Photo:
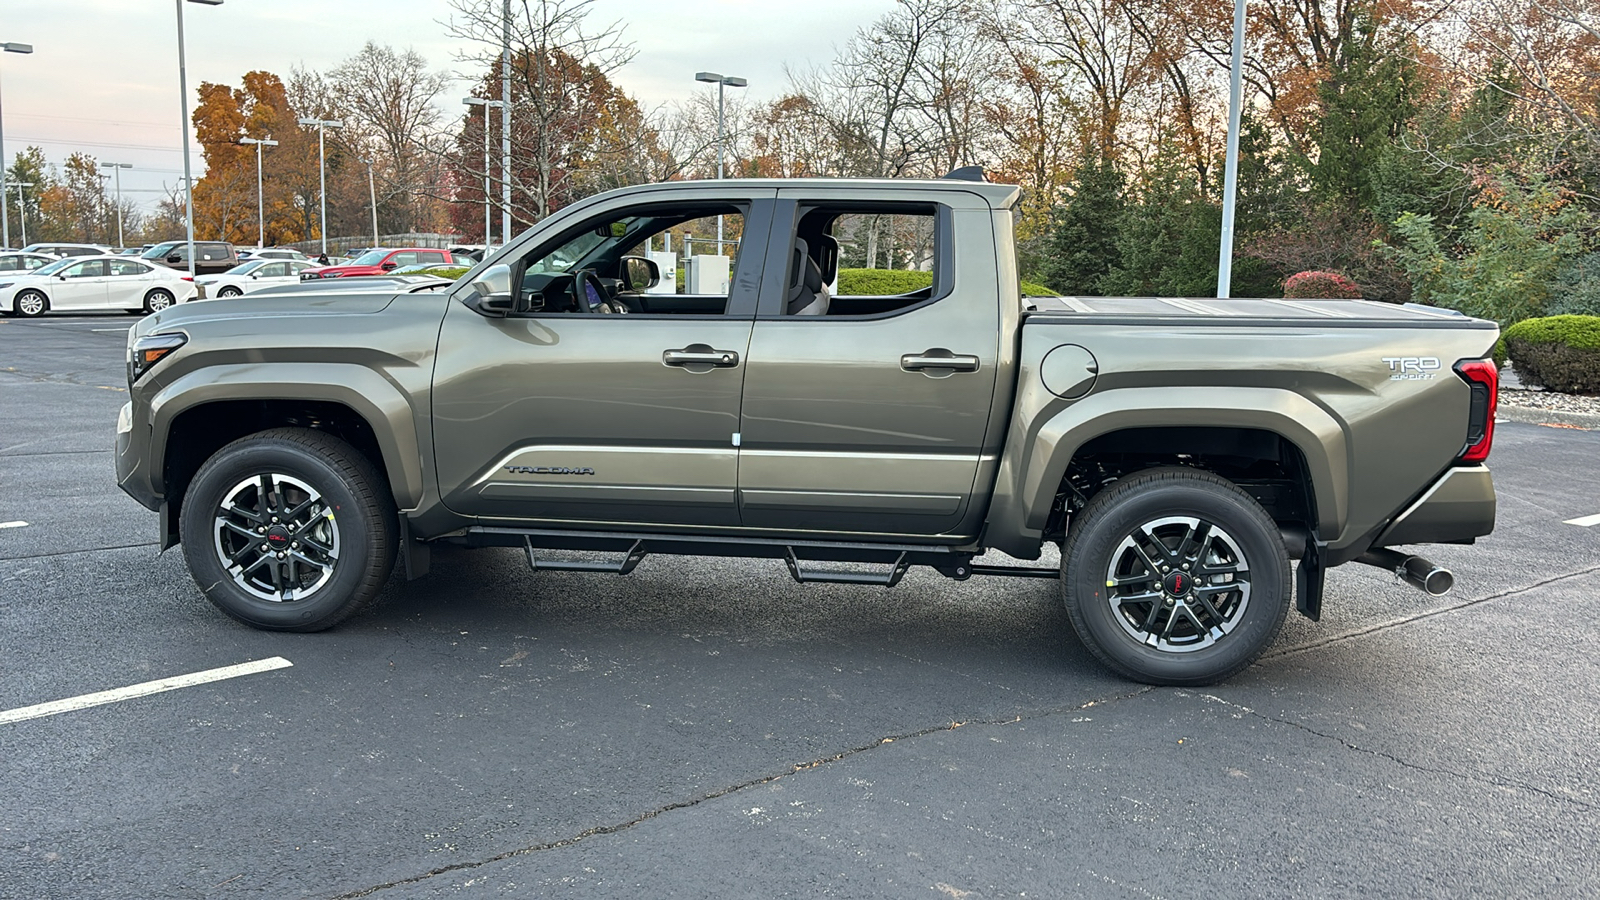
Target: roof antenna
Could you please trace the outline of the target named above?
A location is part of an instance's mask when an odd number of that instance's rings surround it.
[[[983,169],[981,165],[969,165],[956,168],[944,175],[942,179],[980,182],[988,182]]]

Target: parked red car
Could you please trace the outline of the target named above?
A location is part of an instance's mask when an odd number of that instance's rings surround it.
[[[387,249],[371,249],[347,264],[308,268],[299,275],[302,281],[341,277],[380,275],[400,267],[422,264],[451,264],[451,254],[446,250],[421,248]]]

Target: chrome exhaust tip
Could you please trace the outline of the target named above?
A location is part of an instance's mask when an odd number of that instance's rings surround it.
[[[1400,580],[1417,588],[1432,596],[1442,596],[1450,591],[1455,583],[1453,573],[1419,556],[1406,554],[1387,548],[1374,548],[1361,555],[1354,561],[1390,571]]]

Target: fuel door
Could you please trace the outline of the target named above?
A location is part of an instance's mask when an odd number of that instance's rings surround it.
[[[1074,344],[1065,344],[1053,348],[1045,357],[1040,366],[1040,377],[1047,390],[1060,397],[1071,400],[1082,398],[1092,390],[1098,375],[1098,361],[1088,349]]]

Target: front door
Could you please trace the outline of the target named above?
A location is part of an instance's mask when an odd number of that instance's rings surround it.
[[[770,240],[768,268],[788,272],[767,277],[781,295],[764,289],[745,374],[739,490],[744,526],[874,535],[975,535],[981,512],[970,503],[981,461],[993,459],[1001,436],[991,429],[1000,333],[992,216],[983,197],[956,191],[895,192],[908,202],[887,204],[844,188],[782,189]]]
[[[631,526],[737,526],[736,483],[740,400],[773,190],[737,194],[714,188],[699,192],[675,191],[670,205],[610,200],[557,217],[525,240],[526,253],[510,256],[519,309],[507,318],[484,317],[454,298],[442,326],[433,395],[437,471],[447,507],[464,514],[527,523],[625,523]],[[718,215],[736,264],[731,290],[725,294],[651,293],[626,278],[624,257],[639,257],[670,242],[672,251],[715,257]],[[736,248],[758,231],[753,253],[739,254]]]
[[[66,268],[50,291],[52,308],[63,312],[77,310],[100,309],[105,307],[109,274],[106,259],[91,259]]]

